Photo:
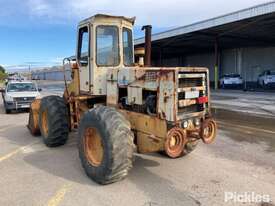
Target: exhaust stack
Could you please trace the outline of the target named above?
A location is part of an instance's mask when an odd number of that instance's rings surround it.
[[[145,55],[144,66],[146,67],[150,67],[151,65],[151,40],[152,30],[152,26],[150,25],[146,25],[142,27],[142,30],[145,30]]]

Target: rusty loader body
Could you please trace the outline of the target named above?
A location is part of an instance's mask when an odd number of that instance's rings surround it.
[[[51,147],[65,144],[70,131],[78,129],[79,139],[78,149],[80,158],[86,174],[92,179],[101,184],[106,184],[118,181],[124,178],[132,166],[133,152],[143,153],[160,152],[172,158],[178,158],[192,152],[200,140],[207,144],[212,143],[216,136],[217,126],[211,115],[210,106],[209,74],[207,68],[185,67],[162,67],[138,66],[134,62],[134,53],[132,29],[135,19],[103,15],[97,15],[81,22],[78,27],[76,62],[69,62],[72,73],[72,79],[69,83],[65,82],[66,86],[63,97],[51,96],[32,102],[28,127],[34,136],[41,133],[45,144]]]

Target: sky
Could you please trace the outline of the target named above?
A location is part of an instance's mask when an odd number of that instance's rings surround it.
[[[142,25],[148,24],[152,24],[153,28],[153,33],[164,31],[175,27],[182,26],[249,7],[259,4],[269,2],[265,0],[231,0],[229,1],[215,0],[119,0],[20,0],[0,0],[0,65],[2,65],[7,69],[22,69],[30,67],[33,68],[58,65],[62,64],[62,58],[74,55],[76,44],[76,28],[79,21],[90,16],[100,13],[115,15],[121,15],[129,17],[136,16],[135,33],[135,37],[139,37],[144,34],[140,31]]]

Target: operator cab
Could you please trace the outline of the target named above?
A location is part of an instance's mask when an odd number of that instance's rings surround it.
[[[98,14],[80,22],[78,30],[76,58],[79,66],[80,90],[83,93],[89,93],[93,95],[106,95],[106,75],[108,68],[120,68],[134,65],[133,29],[132,31],[135,18],[130,18]]]

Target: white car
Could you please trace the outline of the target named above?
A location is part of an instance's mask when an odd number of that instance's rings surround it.
[[[220,84],[221,88],[225,88],[230,86],[231,87],[239,87],[239,88],[243,85],[243,81],[242,77],[238,74],[226,74],[222,76],[220,80]]]
[[[261,87],[265,88],[273,86],[275,86],[275,71],[271,71],[267,70],[268,71],[265,71],[261,74],[259,75],[258,79],[258,83]]]
[[[10,113],[13,110],[26,109],[30,108],[30,105],[33,100],[39,97],[40,97],[40,90],[35,83],[31,82],[23,81],[25,82],[16,82],[10,81],[12,82],[8,82],[7,86],[2,94],[4,105],[6,112],[6,113]]]

